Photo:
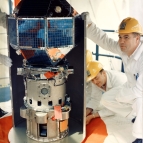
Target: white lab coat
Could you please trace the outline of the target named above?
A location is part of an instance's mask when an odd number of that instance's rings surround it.
[[[100,101],[103,94],[104,96],[104,93],[109,91],[110,89],[123,85],[127,80],[126,75],[124,73],[112,70],[110,71],[106,71],[107,78],[107,82],[106,91],[100,88],[94,84],[92,82],[88,83],[88,86],[86,92],[87,90],[87,100],[86,107],[89,108],[93,109],[94,114],[96,112],[98,112],[100,116],[100,117],[104,117],[114,115],[114,112],[111,111],[106,108],[100,104]],[[91,95],[89,97],[89,95],[91,91]]]
[[[137,138],[143,138],[143,128],[142,130],[143,124],[143,97],[143,41],[141,41],[139,45],[132,55],[129,57],[121,51],[118,42],[108,37],[106,33],[98,28],[96,26],[93,22],[87,29],[87,37],[100,46],[104,49],[120,55],[123,61],[124,67],[125,72],[127,77],[127,82],[122,87],[111,90],[110,91],[110,96],[111,94],[113,95],[110,99],[105,98],[108,96],[106,94],[102,97],[101,102],[105,107],[121,115],[126,116],[130,114],[131,114],[131,112],[128,108],[132,107],[132,113],[136,113],[136,119],[133,125],[133,135]],[[114,93],[118,93],[115,98]]]

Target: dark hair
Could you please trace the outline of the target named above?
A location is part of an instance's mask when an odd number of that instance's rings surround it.
[[[105,69],[102,69],[98,72],[102,73],[104,70]]]

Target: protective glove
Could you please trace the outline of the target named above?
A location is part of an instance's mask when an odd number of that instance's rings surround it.
[[[92,24],[92,21],[89,15],[89,12],[83,12],[81,15],[81,16],[84,21],[86,16],[86,24],[88,25]]]
[[[8,57],[4,55],[0,54],[0,62],[4,65],[10,67],[11,67],[12,63],[12,60]]]

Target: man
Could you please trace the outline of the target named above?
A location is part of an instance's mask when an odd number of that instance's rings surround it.
[[[86,124],[88,124],[91,120],[92,119],[98,117],[104,117],[114,115],[114,113],[101,105],[100,102],[101,99],[105,92],[107,92],[111,89],[115,87],[119,86],[123,84],[127,81],[126,75],[124,73],[116,71],[105,71],[103,68],[102,64],[97,61],[91,61],[87,63],[87,82],[90,82],[91,84],[92,90],[90,98],[87,102],[86,107]]]
[[[143,138],[143,108],[142,104],[143,92],[143,45],[141,40],[141,36],[143,33],[142,27],[136,19],[130,17],[126,18],[120,23],[118,31],[119,35],[119,40],[115,41],[107,36],[107,34],[97,27],[96,26],[90,19],[90,17],[86,14],[88,13],[83,13],[82,16],[87,15],[86,19],[88,24],[87,31],[87,37],[104,49],[120,55],[123,61],[124,67],[125,72],[127,77],[127,82],[121,87],[123,88],[117,88],[109,91],[111,96],[110,99],[106,99],[107,95],[102,98],[101,102],[104,106],[112,111],[121,115],[125,117],[127,117],[130,115],[134,115],[137,117],[136,118],[133,125],[133,131],[132,129],[133,136],[137,138],[133,143],[141,143]],[[115,98],[115,95],[112,94],[114,93],[118,93]],[[130,111],[129,107],[132,107],[132,110]]]
[[[11,67],[12,63],[12,60],[8,57],[7,56],[0,53],[0,63],[6,66]],[[1,8],[0,10],[0,26],[4,27],[5,29],[6,27],[6,13],[1,11]],[[5,111],[0,108],[0,118],[6,114],[9,113]],[[0,95],[0,96],[4,96],[2,95]]]

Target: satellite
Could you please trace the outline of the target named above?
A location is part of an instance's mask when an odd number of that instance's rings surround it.
[[[70,96],[66,92],[66,83],[69,75],[74,73],[73,67],[69,63],[67,58],[66,60],[66,55],[77,46],[80,41],[79,35],[83,33],[80,29],[80,24],[82,20],[80,16],[70,5],[66,0],[22,0],[19,4],[14,11],[14,16],[10,16],[8,19],[8,24],[9,30],[8,34],[11,47],[15,50],[18,55],[23,57],[23,64],[21,68],[17,68],[17,75],[22,75],[25,87],[25,97],[23,98],[24,104],[20,109],[20,117],[27,119],[27,129],[26,133],[28,137],[32,139],[37,141],[48,142],[55,141],[64,138],[68,134],[69,130],[68,126],[69,112],[72,110],[70,102]]]

